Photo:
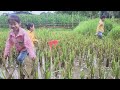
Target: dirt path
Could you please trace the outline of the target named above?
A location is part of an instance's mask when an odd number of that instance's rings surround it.
[[[74,62],[74,64],[73,75],[73,79],[80,79],[80,69],[79,60],[75,59]]]

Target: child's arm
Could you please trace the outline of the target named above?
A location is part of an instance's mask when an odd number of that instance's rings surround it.
[[[98,33],[98,32],[100,28],[103,24],[100,22],[99,23],[97,27],[96,33]]]
[[[14,43],[11,41],[10,36],[9,36],[6,42],[4,54],[4,56],[6,59],[8,55],[9,57],[10,53],[10,50]]]
[[[38,40],[36,39],[35,38],[33,42],[35,43],[36,41],[38,44]]]
[[[30,39],[30,38],[27,33],[25,33],[24,38],[24,43],[26,48],[27,48],[29,55],[31,59],[35,59],[36,57],[35,51],[33,45],[32,47],[32,43]]]
[[[37,42],[38,44],[38,40],[36,38],[35,33],[31,34],[33,35],[33,42]]]

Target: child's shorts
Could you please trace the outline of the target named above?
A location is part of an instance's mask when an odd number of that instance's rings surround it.
[[[28,54],[27,50],[25,51],[20,52],[17,58],[17,63],[18,61],[21,65],[23,63],[25,59]]]
[[[99,31],[97,34],[98,37],[101,38],[102,38],[102,32]]]

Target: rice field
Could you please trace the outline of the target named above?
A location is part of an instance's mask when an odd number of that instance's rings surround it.
[[[99,39],[94,35],[90,35],[88,36],[80,34],[70,29],[63,29],[58,28],[54,29],[50,28],[46,29],[47,28],[36,29],[35,33],[39,42],[38,46],[36,46],[37,52],[37,58],[34,65],[33,64],[32,60],[29,59],[29,57],[26,58],[24,67],[20,70],[19,66],[17,67],[15,62],[16,60],[16,56],[17,56],[15,51],[13,47],[10,57],[8,61],[9,62],[5,62],[6,65],[9,65],[9,68],[5,68],[5,67],[4,63],[2,66],[3,56],[3,52],[7,36],[9,30],[4,28],[0,28],[0,41],[1,39],[0,48],[0,75],[1,79],[23,79],[21,73],[22,71],[24,74],[24,79],[119,79],[120,77],[120,51],[119,44],[120,46],[119,40],[113,40],[107,37],[103,37],[103,39]],[[52,40],[58,40],[58,44],[50,49],[49,43],[48,42]],[[34,72],[31,73],[32,69]]]

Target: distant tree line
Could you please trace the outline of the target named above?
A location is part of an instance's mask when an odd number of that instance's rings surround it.
[[[56,11],[56,13],[64,13],[62,14],[66,13],[71,15],[74,14],[72,15],[77,14],[78,14],[89,17],[90,18],[96,18],[102,16],[100,15],[105,15],[107,19],[108,18],[113,18],[111,17],[116,18],[120,18],[120,11]]]
[[[55,11],[55,13],[66,14],[72,15],[76,15],[77,14],[78,15],[85,16],[89,18],[97,18],[101,16],[101,15],[105,15],[107,18],[113,18],[111,17],[116,18],[120,18],[120,11]],[[32,14],[32,11],[13,11],[14,14]],[[50,13],[49,11],[48,13]],[[7,15],[6,13],[5,15]],[[46,14],[47,14],[47,13],[46,12]]]

